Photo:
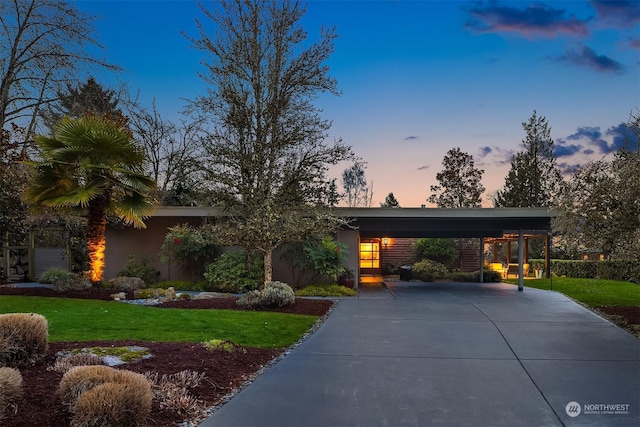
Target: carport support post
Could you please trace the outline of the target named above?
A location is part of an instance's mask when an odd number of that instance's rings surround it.
[[[480,262],[480,283],[484,283],[484,279],[483,275],[484,273],[483,269],[484,265],[484,239],[482,236],[480,239],[480,258],[479,256]]]
[[[523,264],[524,266],[524,237],[522,229],[519,230],[518,245],[518,291],[523,291],[523,287],[524,279],[523,275],[524,271]]]

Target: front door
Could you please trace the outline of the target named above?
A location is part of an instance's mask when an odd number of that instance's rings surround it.
[[[361,241],[359,253],[359,265],[361,274],[380,274],[380,239],[365,241]]]

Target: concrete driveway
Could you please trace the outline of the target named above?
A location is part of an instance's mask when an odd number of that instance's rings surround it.
[[[366,286],[357,298],[341,300],[333,313],[317,332],[205,421],[201,426],[296,426],[547,426],[640,426],[640,340],[558,293],[527,288],[522,292],[508,284],[491,284],[388,282],[388,292],[378,285]]]

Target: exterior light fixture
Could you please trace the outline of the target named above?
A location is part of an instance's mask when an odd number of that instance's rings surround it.
[[[387,238],[383,238],[382,241],[383,244],[385,249],[387,248],[389,241],[389,239]]]

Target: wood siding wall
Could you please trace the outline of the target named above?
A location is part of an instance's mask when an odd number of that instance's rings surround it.
[[[415,258],[413,254],[412,246],[416,239],[412,238],[389,238],[386,246],[381,242],[381,260],[382,274],[397,274],[397,269],[403,265],[411,265],[415,262]]]

